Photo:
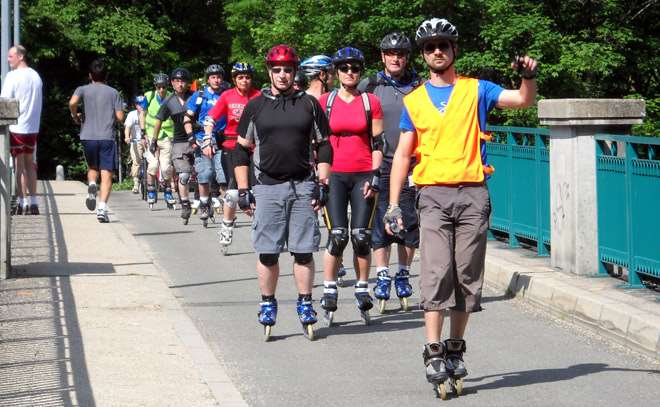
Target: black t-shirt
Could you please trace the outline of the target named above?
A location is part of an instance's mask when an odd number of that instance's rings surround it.
[[[186,110],[186,102],[193,92],[187,91],[183,97],[184,103],[182,104],[176,94],[172,94],[165,99],[161,105],[156,117],[159,120],[164,121],[171,117],[173,122],[173,142],[188,142],[188,137],[185,132],[184,121]]]
[[[318,144],[327,139],[330,133],[329,124],[317,99],[301,91],[287,96],[272,96],[267,89],[263,94],[251,100],[246,106],[241,117],[238,128],[239,135],[255,145],[253,157],[255,168],[255,176],[260,184],[275,184],[290,180],[302,180],[310,177],[313,173],[313,143]]]

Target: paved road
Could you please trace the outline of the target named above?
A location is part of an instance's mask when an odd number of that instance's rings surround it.
[[[207,230],[194,218],[188,226],[182,226],[178,215],[159,206],[152,213],[133,195],[124,192],[112,194],[111,207],[115,214],[112,220],[124,223],[167,275],[171,287],[249,404],[253,406],[288,406],[300,404],[318,406],[393,405],[408,406],[434,406],[439,404],[424,377],[421,350],[423,339],[422,313],[418,311],[404,313],[397,311],[398,302],[390,301],[390,312],[382,316],[373,314],[373,326],[364,327],[354,307],[351,287],[340,289],[340,307],[335,319],[340,325],[330,330],[317,325],[318,340],[310,342],[303,337],[294,309],[296,295],[292,278],[290,255],[281,256],[282,273],[278,294],[280,310],[274,341],[264,344],[261,327],[256,320],[257,303],[260,298],[254,268],[256,257],[249,242],[249,220],[241,215],[229,257],[222,257],[216,244],[216,226],[211,224]],[[496,406],[621,406],[655,406],[660,396],[660,366],[601,339],[555,320],[516,301],[487,295],[484,312],[475,315],[468,330],[466,362],[470,371],[464,396],[448,403],[465,406],[487,405]],[[317,253],[317,284],[321,284],[320,257]],[[413,265],[413,287],[417,286],[418,263]],[[313,294],[318,300],[322,289],[317,286]],[[418,303],[416,294],[411,302]]]

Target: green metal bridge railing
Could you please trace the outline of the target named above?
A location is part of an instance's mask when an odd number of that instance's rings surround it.
[[[606,263],[628,268],[628,287],[632,288],[643,287],[639,274],[660,278],[660,217],[658,213],[660,202],[660,139],[647,137],[638,137],[598,134],[596,138],[597,170],[598,227],[600,274],[607,274]]]
[[[549,252],[550,240],[550,196],[549,163],[549,130],[542,128],[532,128],[488,126],[486,130],[492,134],[493,138],[486,146],[489,164],[495,168],[495,172],[488,182],[489,191],[493,202],[490,229],[508,234],[510,247],[519,247],[519,237],[535,241],[538,255],[547,256]]]

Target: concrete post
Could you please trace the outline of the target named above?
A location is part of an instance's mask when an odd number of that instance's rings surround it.
[[[11,197],[11,187],[9,143],[9,133],[8,126],[11,124],[16,124],[19,113],[18,101],[11,99],[4,99],[0,98],[0,279],[6,279],[10,273],[11,267]]]
[[[61,165],[57,165],[56,168],[56,181],[63,181],[65,180],[64,167]]]
[[[645,104],[642,100],[604,99],[551,99],[540,101],[538,105],[538,116],[541,124],[550,128],[550,198],[551,220],[551,266],[579,274],[597,274],[599,261],[596,180],[596,155],[595,134],[600,133],[629,134],[632,124],[641,124],[645,113]]]

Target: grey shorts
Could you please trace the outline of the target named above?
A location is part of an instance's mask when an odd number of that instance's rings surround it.
[[[193,152],[192,148],[188,142],[173,142],[172,145],[172,162],[174,167],[177,174],[184,173],[192,173],[193,167]]]
[[[488,189],[484,184],[477,186],[429,186],[421,188],[418,198],[418,207],[420,218],[420,259],[421,263],[420,286],[421,306],[424,310],[433,311],[448,309],[467,312],[481,311],[481,303],[487,236],[491,207]]]
[[[318,218],[311,205],[314,182],[310,181],[293,182],[287,182],[275,185],[257,185],[253,187],[256,203],[256,208],[252,228],[252,242],[256,252],[260,254],[273,254],[288,251],[294,253],[311,253],[319,250],[320,237]]]

